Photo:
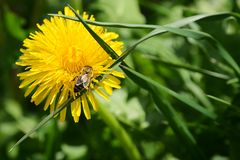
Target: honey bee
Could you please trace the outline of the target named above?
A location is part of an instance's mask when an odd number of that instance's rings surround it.
[[[92,80],[93,76],[93,70],[91,66],[84,66],[81,72],[80,76],[78,76],[78,77],[75,84],[74,88],[74,92],[79,92],[84,89],[88,89],[89,86]]]

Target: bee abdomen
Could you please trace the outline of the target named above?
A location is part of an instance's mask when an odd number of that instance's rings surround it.
[[[74,86],[74,92],[79,92],[84,88],[79,86]]]

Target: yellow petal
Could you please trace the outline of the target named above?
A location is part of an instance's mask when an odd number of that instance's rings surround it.
[[[112,71],[111,74],[118,77],[122,78],[126,78],[125,77],[123,72],[116,71]]]
[[[29,86],[24,95],[26,97],[34,90],[36,86],[34,85],[30,85],[32,86]]]
[[[121,82],[119,79],[111,75],[109,75],[104,79],[112,83],[116,84],[120,84]]]
[[[108,101],[109,99],[109,97],[102,91],[98,88],[95,88],[96,92],[102,97],[106,100]]]
[[[34,101],[36,105],[39,105],[47,96],[51,89],[52,88],[49,88],[45,90],[45,91],[38,95]]]
[[[79,116],[73,116],[74,122],[77,123],[79,122]]]
[[[113,88],[121,89],[120,88],[122,87],[120,85],[113,83],[111,82],[113,81],[105,80],[105,79],[101,82],[105,85],[107,85]]]
[[[50,106],[50,113],[53,113],[55,109],[55,100],[57,99],[53,99],[53,101],[51,105]],[[56,116],[57,116],[57,115],[56,114]]]
[[[78,118],[81,114],[81,105],[80,98],[77,99],[71,103],[71,109],[72,113],[71,111],[72,115],[73,116],[78,116]]]
[[[19,87],[20,88],[22,88],[30,84],[36,80],[34,77],[30,77],[25,79],[24,79],[21,83]]]
[[[91,103],[94,110],[95,111],[99,110],[98,109],[97,101],[96,100],[92,92],[91,91],[87,93],[87,96],[90,102]]]
[[[51,91],[50,94],[49,94],[44,106],[44,110],[47,110],[50,104],[51,105],[53,103],[59,91],[59,88],[58,87],[54,87]]]
[[[68,97],[68,91],[67,87],[63,86],[63,88],[58,100],[58,104],[57,107],[58,107],[63,103],[65,102]]]
[[[106,92],[110,95],[112,95],[112,91],[113,91],[111,87],[109,85],[103,84],[103,86]]]
[[[67,108],[65,107],[60,113],[60,121],[63,122],[65,120]]]
[[[76,124],[79,120],[79,118],[81,114],[81,102],[79,97],[78,99],[77,99],[71,103],[71,107],[73,119]]]
[[[39,93],[40,94],[45,90],[47,90],[45,89],[49,86],[44,85],[40,85],[35,92],[32,97],[32,99],[36,99],[34,98],[38,97]]]
[[[91,119],[91,116],[88,104],[85,94],[84,93],[81,97],[82,101],[83,113],[84,111],[85,116],[88,120]]]

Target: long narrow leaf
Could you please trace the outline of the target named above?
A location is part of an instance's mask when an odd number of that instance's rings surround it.
[[[189,151],[189,152],[192,156],[193,159],[199,160],[203,160],[205,158],[204,157],[197,147],[196,141],[192,135],[189,131],[186,125],[183,120],[179,116],[173,107],[162,97],[161,96],[161,92],[164,92],[169,94],[183,102],[198,111],[211,118],[214,118],[215,116],[214,114],[206,110],[193,101],[190,100],[185,98],[177,93],[155,82],[131,69],[125,66],[121,65],[120,66],[127,75],[135,82],[142,86],[150,92],[156,105],[162,112],[167,119],[175,133],[182,141],[185,145]]]
[[[165,65],[179,69],[183,69],[188,70],[190,71],[199,73],[205,75],[221,79],[225,80],[229,80],[230,78],[229,76],[224,74],[208,70],[200,68],[199,68],[185,64],[183,64],[175,63],[163,60],[159,58],[160,57],[146,55],[145,57],[157,62],[161,63]]]
[[[239,79],[240,77],[240,69],[238,65],[235,61],[230,55],[222,46],[219,42],[210,35],[206,33],[198,31],[194,31],[189,29],[184,29],[169,27],[163,26],[161,27],[156,29],[151,32],[145,36],[140,39],[131,46],[115,61],[113,65],[115,65],[120,62],[124,60],[130,53],[131,51],[137,47],[137,45],[138,45],[144,41],[148,40],[150,38],[158,35],[163,33],[167,31],[176,34],[181,35],[181,36],[193,38],[198,40],[205,39],[209,41],[219,52],[219,53],[222,57],[232,68],[235,72]]]
[[[232,68],[236,73],[239,78],[240,76],[240,70],[239,66],[236,62],[231,56],[218,41],[209,34],[203,32],[191,30],[192,29],[184,29],[168,27],[162,27],[164,28],[168,31],[172,33],[174,33],[185,37],[192,38],[199,40],[204,39],[208,40],[219,52],[219,53],[222,57]],[[153,34],[157,35],[159,31],[157,30],[159,29],[155,29]],[[161,30],[160,31],[161,33]]]
[[[197,21],[204,20],[217,20],[226,18],[230,16],[234,16],[236,18],[240,18],[240,15],[236,13],[230,12],[224,12],[220,13],[208,14],[203,14],[187,17],[172,23],[164,25],[164,26],[175,27],[181,27]],[[129,24],[121,23],[103,22],[93,21],[89,20],[85,20],[88,24],[92,24],[93,25],[110,27],[123,28],[143,29],[154,29],[159,28],[159,25],[147,24]],[[55,14],[47,14],[50,16],[55,16],[60,17],[71,20],[78,21],[80,20],[76,17],[69,16],[65,15]]]
[[[149,90],[149,84],[157,88],[163,92],[164,92],[174,97],[182,102],[186,104],[193,109],[212,119],[215,119],[216,117],[215,113],[209,111],[205,108],[200,105],[194,101],[181,95],[174,91],[164,86],[137,72],[131,69],[130,68],[123,65],[120,65],[121,68],[128,76],[130,78],[135,82],[144,88],[148,90]]]
[[[67,105],[73,101],[73,97],[70,98],[60,106],[55,111],[51,113],[40,122],[36,125],[38,126],[36,126],[25,134],[22,138],[17,141],[18,142],[14,144],[9,151],[10,152],[18,145],[24,141],[26,139],[32,134],[37,131],[37,130],[43,126],[51,119],[66,107],[67,107]]]
[[[211,99],[223,104],[229,106],[231,106],[231,103],[227,101],[217,97],[210,95],[205,95],[210,98],[211,98]]]

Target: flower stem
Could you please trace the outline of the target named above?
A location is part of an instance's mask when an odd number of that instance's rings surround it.
[[[116,119],[103,105],[99,105],[99,112],[98,112],[103,120],[110,128],[118,139],[119,139],[121,144],[127,155],[130,160],[142,160],[142,158],[137,148],[128,134],[125,130]]]

